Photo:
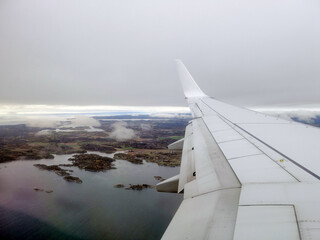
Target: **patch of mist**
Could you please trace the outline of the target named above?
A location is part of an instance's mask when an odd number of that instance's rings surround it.
[[[97,120],[92,117],[88,116],[77,116],[71,119],[70,118],[71,124],[70,123],[69,127],[100,127],[101,125],[101,123]],[[65,125],[64,127],[66,127]]]
[[[35,135],[38,136],[44,136],[51,135],[53,131],[52,130],[44,129],[46,130],[42,130],[36,133]]]
[[[123,141],[132,139],[136,137],[136,134],[134,130],[132,129],[127,128],[128,123],[121,121],[120,121],[111,125],[113,130],[112,131],[109,136],[112,138],[116,139],[118,141]]]
[[[141,123],[140,127],[141,127],[142,130],[151,130],[152,128],[151,124]]]

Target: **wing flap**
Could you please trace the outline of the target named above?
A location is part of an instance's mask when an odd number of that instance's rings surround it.
[[[175,141],[177,142],[171,143],[169,146],[168,144],[168,149],[171,150],[179,150],[183,149],[184,139],[183,137],[182,139]]]
[[[193,173],[195,172],[195,167],[193,155],[193,145],[194,147],[193,140],[193,134],[192,123],[190,123],[186,128],[185,134],[184,141],[182,156],[180,168],[179,182],[178,185],[178,193],[182,192],[184,190],[185,184],[186,184],[190,181],[192,181],[195,177]]]
[[[238,210],[238,214],[237,219],[234,237],[234,240],[254,240],[258,239],[260,240],[281,239],[300,240],[299,230],[295,211],[294,206],[290,205],[272,205],[256,206],[240,206]]]
[[[196,180],[198,188],[198,194],[203,194],[220,189],[233,188],[240,187],[240,183],[238,179],[233,171],[224,155],[213,138],[210,132],[202,118],[192,120],[193,122],[194,152],[195,165],[196,171]],[[195,196],[194,194],[191,195]]]
[[[236,188],[237,189],[230,189],[222,190],[203,195],[193,198],[185,199],[180,206],[171,222],[162,238],[163,239],[173,240],[190,239],[232,239],[234,230],[239,199],[240,189]]]
[[[179,175],[175,175],[177,176],[172,177],[161,182],[156,185],[156,188],[158,192],[166,192],[177,193],[178,191],[178,189]]]

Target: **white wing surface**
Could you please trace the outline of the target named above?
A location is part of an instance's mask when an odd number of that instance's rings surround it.
[[[273,117],[243,108],[230,105],[216,100],[205,95],[195,82],[181,61],[177,61],[178,70],[186,98],[193,115],[193,120],[187,125],[183,146],[182,162],[179,176],[160,184],[156,187],[164,191],[166,184],[175,182],[175,192],[184,193],[184,199],[167,229],[162,239],[235,239],[239,240],[274,239],[320,239],[320,129],[313,127]],[[172,146],[183,145],[180,141]]]

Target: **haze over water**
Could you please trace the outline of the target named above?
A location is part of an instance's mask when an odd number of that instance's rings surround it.
[[[160,239],[182,200],[182,195],[165,193],[159,193],[154,189],[147,189],[140,191],[126,190],[122,188],[113,188],[115,184],[121,183],[125,185],[134,184],[147,184],[154,185],[158,182],[153,177],[158,175],[167,178],[178,174],[180,168],[163,167],[153,163],[146,162],[142,165],[136,165],[123,160],[114,161],[116,169],[103,172],[88,172],[75,167],[67,168],[75,171],[71,174],[83,180],[82,184],[67,182],[53,172],[40,170],[32,165],[38,163],[50,165],[65,163],[71,163],[67,160],[73,155],[56,155],[53,160],[35,160],[17,161],[0,164],[0,239],[16,238],[27,239]],[[51,193],[34,191],[34,187],[54,191]],[[111,154],[100,154],[107,156]]]

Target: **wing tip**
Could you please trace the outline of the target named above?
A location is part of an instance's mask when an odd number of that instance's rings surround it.
[[[194,80],[192,76],[187,69],[183,63],[180,59],[175,59],[175,60],[177,67],[178,73],[183,89],[184,93],[186,98],[199,97],[206,97],[207,95],[202,91]]]

